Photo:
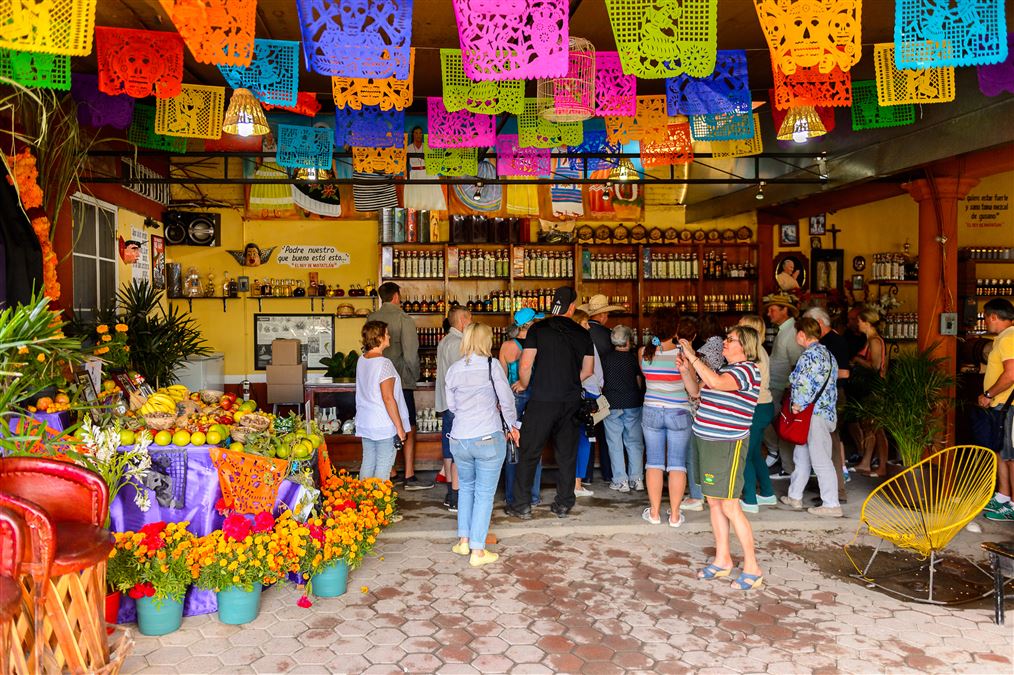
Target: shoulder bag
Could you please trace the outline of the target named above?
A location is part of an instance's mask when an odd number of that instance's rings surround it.
[[[829,361],[829,371],[827,377],[811,403],[798,412],[793,412],[791,408],[791,389],[783,397],[781,410],[775,418],[775,430],[782,439],[797,445],[804,445],[807,441],[813,410],[816,403],[821,397],[831,378],[833,368]]]
[[[518,463],[519,459],[519,450],[512,438],[510,433],[511,429],[507,424],[502,413],[502,409],[492,376],[492,358],[487,356],[488,362],[488,375],[497,403],[497,408],[499,416],[501,420],[502,428],[506,443],[506,454],[507,462],[513,465]]]

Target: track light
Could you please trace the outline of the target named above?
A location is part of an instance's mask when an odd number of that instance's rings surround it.
[[[479,200],[482,196],[481,192],[484,184],[481,180],[475,184],[475,188],[474,192],[472,196],[473,200]]]
[[[826,158],[822,155],[817,162],[819,176],[820,180],[828,180],[829,176],[827,168]]]
[[[758,185],[758,189],[754,199],[761,201],[765,199],[764,191],[763,193],[765,183],[764,181],[760,181]]]

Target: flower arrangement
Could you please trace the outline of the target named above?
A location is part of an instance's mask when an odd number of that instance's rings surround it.
[[[95,326],[94,337],[97,345],[94,353],[103,359],[110,368],[117,369],[127,369],[130,364],[130,348],[128,344],[128,326],[123,323],[116,323],[111,329],[109,325],[103,323]]]
[[[112,504],[120,490],[129,485],[134,488],[134,501],[140,510],[146,512],[150,507],[150,495],[143,483],[144,476],[151,466],[151,459],[148,450],[153,438],[147,430],[141,430],[135,437],[135,442],[121,451],[121,424],[117,419],[111,427],[101,428],[94,425],[89,417],[85,416],[77,433],[78,443],[66,452],[69,459],[99,474],[107,484],[109,492],[108,502]]]
[[[115,533],[114,548],[110,555],[109,567],[115,571],[108,583],[118,590],[127,592],[131,598],[151,597],[158,606],[166,598],[180,603],[193,580],[189,555],[197,540],[187,529],[189,522],[185,521],[178,523],[157,522],[146,525],[136,532]]]
[[[336,529],[333,540],[340,542],[343,548],[342,557],[352,570],[358,566],[366,555],[372,551],[381,530],[389,524],[396,511],[397,503],[391,482],[373,478],[362,480],[352,477],[346,470],[341,470],[325,480],[322,486],[322,525],[327,529]]]
[[[15,155],[6,158],[11,170],[8,180],[16,187],[21,201],[41,248],[43,261],[43,271],[44,295],[51,300],[60,299],[61,287],[57,277],[57,258],[50,238],[51,222],[43,207],[44,197],[43,192],[38,183],[39,174],[36,159],[29,150],[25,149]]]

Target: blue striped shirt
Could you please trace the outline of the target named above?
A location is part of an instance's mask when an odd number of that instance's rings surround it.
[[[702,385],[700,406],[693,424],[693,431],[698,437],[711,440],[736,440],[748,435],[760,390],[761,374],[756,364],[748,360],[724,366],[717,373],[721,375],[729,372],[735,379],[737,384],[737,391],[723,391],[712,389]]]
[[[676,348],[667,351],[656,350],[652,361],[641,359],[641,370],[644,375],[646,389],[643,404],[649,406],[667,408],[679,408],[690,409],[689,397],[686,392],[682,376],[675,363]]]

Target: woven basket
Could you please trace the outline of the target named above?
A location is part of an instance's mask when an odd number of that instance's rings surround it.
[[[203,402],[210,404],[215,404],[219,402],[224,393],[224,392],[216,390],[200,390],[200,397]]]
[[[252,429],[236,425],[231,428],[230,435],[233,441],[237,442],[246,443],[250,435],[256,432]]]
[[[176,423],[176,416],[169,413],[156,412],[144,415],[146,425],[150,428],[158,431],[171,429]]]
[[[239,425],[256,431],[264,431],[270,426],[271,420],[267,416],[257,413],[248,413],[240,418]]]

